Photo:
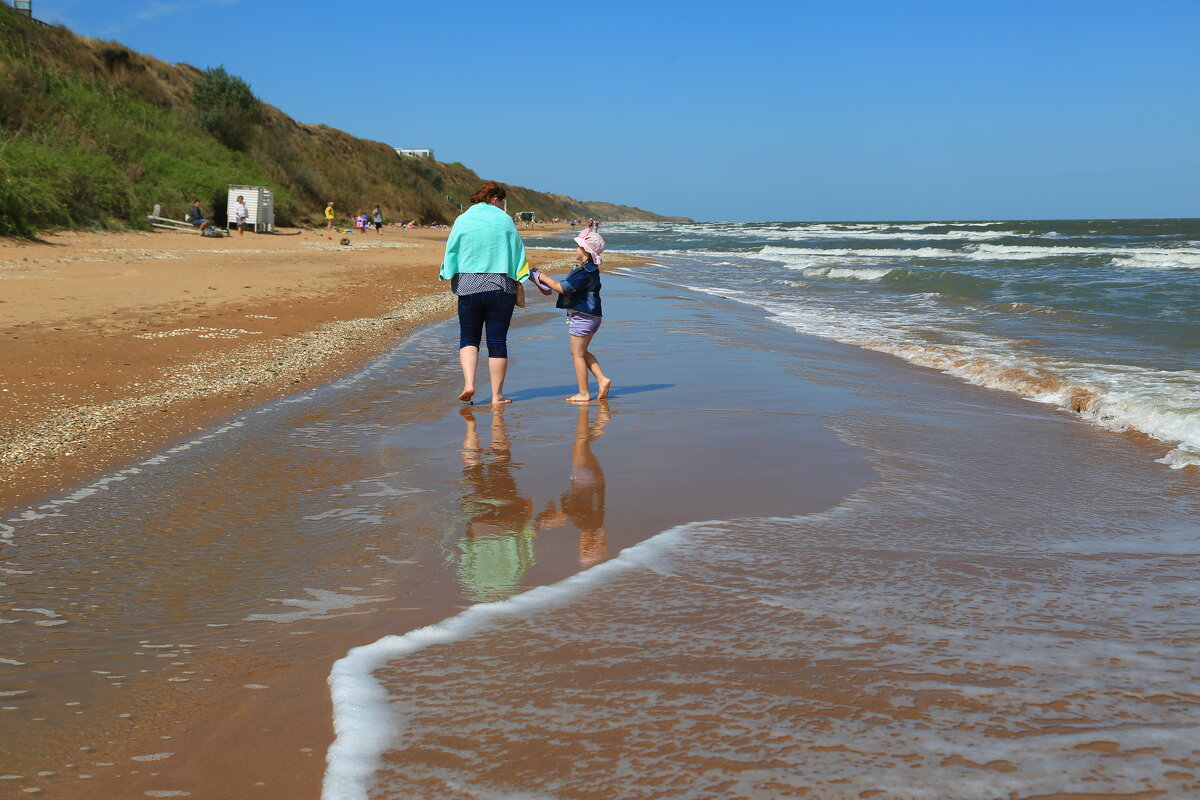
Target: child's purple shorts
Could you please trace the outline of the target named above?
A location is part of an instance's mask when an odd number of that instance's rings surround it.
[[[576,312],[567,315],[568,332],[572,336],[584,337],[595,333],[602,324],[602,318]]]

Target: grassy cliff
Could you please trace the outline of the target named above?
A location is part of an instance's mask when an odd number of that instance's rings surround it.
[[[115,44],[81,37],[60,26],[44,26],[19,15],[0,2],[0,235],[28,236],[47,228],[142,226],[155,203],[162,205],[164,215],[180,219],[195,198],[221,219],[228,184],[263,185],[274,189],[278,224],[321,223],[325,202],[332,200],[340,213],[353,213],[380,204],[391,219],[414,219],[421,223],[453,221],[482,179],[465,166],[397,155],[388,144],[360,139],[327,126],[301,124],[254,96],[244,81],[220,68],[205,70],[166,63]],[[585,202],[510,185],[510,209],[535,211],[539,217],[658,220],[668,218],[630,207]]]

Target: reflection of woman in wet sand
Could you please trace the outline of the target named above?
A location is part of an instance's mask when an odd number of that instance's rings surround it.
[[[534,563],[533,546],[532,499],[521,496],[512,473],[510,445],[502,409],[498,408],[492,412],[491,441],[489,448],[481,449],[474,412],[469,406],[460,411],[467,426],[461,452],[465,490],[460,504],[467,519],[458,573],[472,599],[481,602],[503,599],[520,590],[523,573]]]
[[[581,405],[577,416],[576,435],[572,455],[572,470],[570,490],[562,495],[559,506],[551,500],[536,519],[538,530],[556,527],[569,522],[579,530],[579,559],[581,565],[590,567],[607,557],[607,539],[604,529],[605,503],[605,481],[603,472],[591,448],[591,442],[602,434],[611,417],[608,402],[601,399],[594,427],[589,424],[589,406]]]

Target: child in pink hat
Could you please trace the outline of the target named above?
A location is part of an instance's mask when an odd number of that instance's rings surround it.
[[[612,383],[602,370],[598,360],[589,348],[592,339],[602,323],[601,282],[599,267],[605,247],[604,240],[595,229],[586,229],[575,238],[577,266],[560,281],[545,275],[538,270],[531,270],[531,278],[544,294],[559,293],[555,307],[566,309],[571,353],[579,391],[566,399],[571,402],[586,403],[591,399],[588,381],[589,373],[595,377],[598,386],[597,399],[603,399],[608,396]]]

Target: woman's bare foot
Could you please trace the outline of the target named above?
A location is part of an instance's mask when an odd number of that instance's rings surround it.
[[[565,399],[569,402],[578,403],[588,403],[591,399],[589,394],[585,393],[578,393]]]
[[[475,391],[473,387],[467,387],[462,391],[458,397],[459,400],[463,402],[470,402],[475,394]]]
[[[612,383],[611,379],[606,379],[599,381],[597,399],[603,399],[608,396]]]
[[[492,399],[491,405],[495,406],[499,406],[509,404],[513,401],[509,398],[503,397]]]

